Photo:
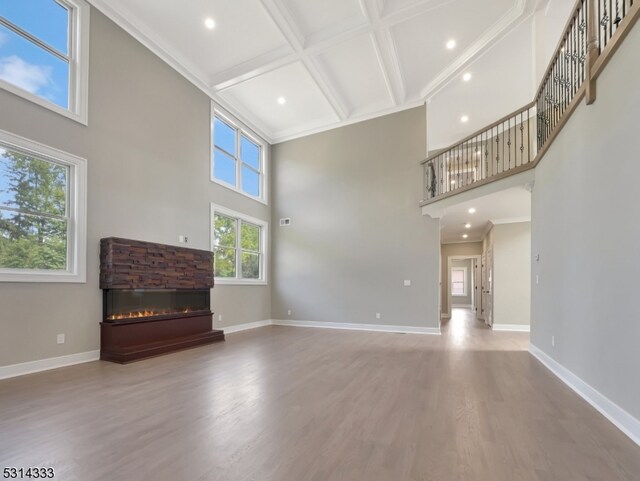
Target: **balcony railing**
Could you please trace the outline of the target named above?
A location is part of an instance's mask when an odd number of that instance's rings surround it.
[[[586,96],[588,105],[595,101],[595,81],[608,61],[639,17],[638,13],[640,0],[590,0],[578,0],[569,19],[532,103],[505,117],[422,161],[424,185],[424,198],[421,205],[425,205],[473,188],[534,168],[541,159],[581,100]]]

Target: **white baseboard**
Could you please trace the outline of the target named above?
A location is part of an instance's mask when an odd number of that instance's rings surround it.
[[[84,363],[99,360],[100,356],[100,350],[85,352],[63,356],[10,365],[4,366],[0,366],[0,379],[5,379],[28,374]]]
[[[611,422],[634,442],[640,446],[640,421],[624,410],[563,366],[533,344],[529,344],[529,352],[554,374]]]
[[[522,332],[530,332],[530,325],[508,324],[493,324],[492,329],[495,331]]]
[[[262,320],[264,321],[259,321],[230,326],[222,327],[214,326],[214,329],[221,329],[224,331],[225,335],[233,333],[257,328],[271,325],[273,321],[269,320]]]
[[[325,322],[292,320],[277,320],[275,319],[271,321],[273,325],[286,326],[337,329],[370,331],[417,334],[440,335],[441,333],[440,328],[419,327],[411,326],[380,325],[374,324],[346,323]]]

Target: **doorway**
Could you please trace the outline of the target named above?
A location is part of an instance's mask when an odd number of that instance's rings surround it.
[[[470,310],[476,319],[482,311],[483,301],[483,286],[481,274],[481,255],[456,255],[454,256],[448,256],[447,271],[448,285],[446,286],[447,292],[448,307],[447,314],[450,316],[454,308],[465,308]]]

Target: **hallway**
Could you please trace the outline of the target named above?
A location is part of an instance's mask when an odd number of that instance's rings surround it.
[[[520,351],[527,351],[529,344],[529,334],[516,332],[500,333],[494,331],[481,320],[477,319],[471,308],[459,308],[453,307],[450,319],[443,319],[441,325],[442,334],[443,338],[452,349],[494,350],[499,351],[507,350]]]

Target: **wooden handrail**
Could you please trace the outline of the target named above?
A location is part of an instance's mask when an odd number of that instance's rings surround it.
[[[596,80],[606,65],[640,17],[640,1],[622,0],[622,7],[619,11],[617,1],[615,12],[607,10],[606,0],[576,0],[560,40],[542,77],[533,101],[444,149],[438,150],[419,163],[423,166],[426,196],[419,205],[423,206],[431,203],[537,166],[583,99],[589,105],[595,101],[596,91]],[[517,143],[518,134],[515,127],[520,131],[520,148],[514,150],[511,142],[512,132]],[[525,145],[523,130],[526,121],[527,140]],[[484,145],[484,152],[479,155],[478,142],[480,146]],[[497,144],[489,147],[489,138],[493,144],[494,137]],[[505,136],[508,132],[508,140],[505,147]],[[537,115],[531,115],[535,107]],[[489,164],[489,151],[492,157]]]
[[[485,132],[494,128],[512,118],[530,109],[535,106],[535,100],[517,110],[503,117],[497,121],[479,130],[446,148],[440,150],[434,154],[421,161],[420,164],[424,164],[439,156],[443,153],[453,149],[458,146],[476,137]]]
[[[594,81],[597,79],[613,55],[617,50],[628,34],[640,17],[640,0],[631,6],[628,11],[621,26],[616,31],[614,35],[594,63],[591,73],[591,77]]]

